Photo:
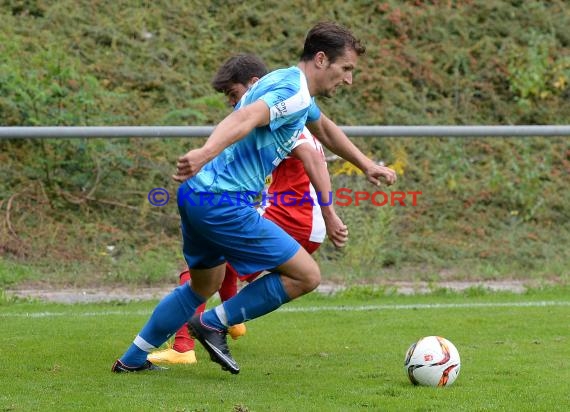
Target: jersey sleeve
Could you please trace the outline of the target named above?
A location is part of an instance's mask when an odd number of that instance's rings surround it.
[[[269,91],[260,97],[268,106],[270,110],[270,119],[269,127],[272,132],[285,124],[293,125],[297,127],[304,125],[308,110],[311,104],[311,100],[307,100],[303,93],[300,92],[298,88],[290,84],[286,84],[275,89]]]
[[[321,114],[320,108],[318,106],[314,98],[312,98],[311,101],[308,112],[307,121],[309,123],[316,121],[320,118]]]

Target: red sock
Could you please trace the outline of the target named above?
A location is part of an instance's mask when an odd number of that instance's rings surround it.
[[[222,301],[225,301],[237,294],[237,281],[238,277],[237,272],[231,265],[227,264],[225,277],[219,290],[219,294]],[[173,349],[181,353],[194,350],[195,346],[194,338],[193,340],[189,334],[187,324],[184,324],[177,332],[174,339]],[[189,270],[186,270],[180,273],[180,285],[183,285],[191,279],[191,275]],[[204,303],[196,309],[196,313],[203,313],[206,307],[206,303]]]
[[[237,294],[237,278],[238,280],[237,271],[228,263],[226,266],[226,270],[224,279],[218,293],[219,293],[221,301],[223,302],[229,299]]]
[[[187,324],[184,324],[177,332],[175,336],[173,345],[173,349],[181,353],[189,351],[194,349],[195,345],[194,340],[190,337]],[[183,285],[191,279],[191,276],[189,270],[186,270],[180,273],[180,285]],[[203,312],[206,304],[202,304],[197,310],[197,311]]]

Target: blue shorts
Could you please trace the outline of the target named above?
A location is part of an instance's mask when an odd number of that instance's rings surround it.
[[[183,251],[185,259],[190,269],[205,269],[215,267],[227,261],[241,274],[249,274],[264,270],[271,270],[286,262],[296,254],[300,247],[299,243],[273,222],[260,216],[251,202],[246,201],[241,193],[206,194],[194,192],[186,182],[180,185],[177,196],[183,239]]]

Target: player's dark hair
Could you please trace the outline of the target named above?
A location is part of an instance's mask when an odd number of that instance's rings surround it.
[[[361,55],[365,53],[365,47],[360,40],[355,37],[347,28],[336,23],[327,21],[318,23],[309,31],[306,37],[303,51],[300,57],[300,61],[309,61],[320,51],[324,52],[331,62],[333,62],[344,53],[347,48],[355,51],[357,55]]]
[[[218,70],[211,83],[214,89],[219,92],[225,92],[234,84],[240,84],[245,85],[250,81],[252,77],[256,77],[260,78],[267,74],[268,70],[264,63],[260,58],[253,54],[241,53],[229,58]]]

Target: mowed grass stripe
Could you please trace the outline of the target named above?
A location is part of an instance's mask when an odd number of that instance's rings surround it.
[[[513,307],[541,307],[564,306],[570,306],[570,301],[525,301],[523,302],[500,302],[478,303],[444,303],[422,304],[395,304],[344,306],[327,305],[319,306],[297,307],[283,307],[279,309],[280,312],[299,313],[322,312],[328,311],[333,312],[337,311],[342,312],[359,312],[389,310],[443,309],[466,308],[490,308]],[[137,309],[132,311],[124,310],[77,312],[53,312],[55,311],[41,312],[0,313],[0,318],[45,318],[63,316],[83,317],[102,316],[149,315],[152,310],[143,310]],[[77,308],[76,304],[73,308]]]

